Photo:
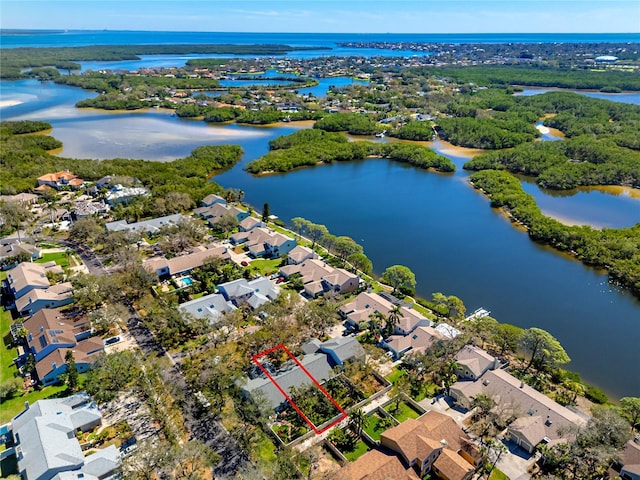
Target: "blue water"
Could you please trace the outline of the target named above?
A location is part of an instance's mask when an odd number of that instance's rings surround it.
[[[3,48],[102,45],[108,44],[119,45],[144,44],[194,44],[217,43],[242,44],[262,44],[275,43],[296,46],[325,46],[334,47],[337,42],[367,42],[374,41],[397,42],[472,43],[529,43],[640,42],[640,33],[606,34],[595,34],[591,33],[571,34],[510,33],[502,34],[361,34],[339,33],[245,33],[223,32],[163,32],[141,31],[96,31],[73,30],[64,32],[20,35],[0,35],[0,42]],[[355,49],[355,54],[344,48],[339,54],[345,53],[359,55],[365,55],[361,49]],[[400,55],[415,54],[409,51],[398,51]],[[295,53],[288,56],[296,56],[302,53]]]
[[[575,93],[593,98],[603,99],[615,102],[640,105],[640,92],[632,93],[607,93],[555,88],[527,88],[514,94],[516,96],[531,96],[554,91],[563,91]]]

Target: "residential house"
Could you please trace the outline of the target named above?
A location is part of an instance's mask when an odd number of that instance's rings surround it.
[[[505,371],[500,369],[493,370],[489,367],[481,376],[474,380],[462,380],[455,383],[449,388],[449,394],[463,407],[470,408],[475,397],[481,394],[492,398],[496,403],[498,408],[507,416],[516,419],[507,427],[507,438],[531,454],[539,443],[552,444],[562,441],[566,441],[569,435],[568,430],[587,424],[587,419],[580,415],[562,406]]]
[[[487,370],[500,368],[500,361],[480,348],[472,345],[466,345],[458,352],[454,358],[459,367],[456,370],[456,375],[461,379],[475,380],[482,376]]]
[[[187,218],[180,214],[170,215],[128,224],[125,220],[120,220],[108,223],[105,225],[108,231],[112,232],[115,231],[125,231],[142,232],[151,235],[157,233],[161,228],[175,225],[182,220]]]
[[[435,329],[449,339],[455,338],[461,334],[459,330],[454,327],[443,322],[441,322],[436,325]]]
[[[79,188],[84,182],[84,181],[68,170],[65,170],[54,173],[48,173],[37,178],[38,184],[40,186],[45,186],[57,189],[68,187],[75,189]]]
[[[299,274],[302,278],[305,295],[312,298],[330,291],[341,293],[351,293],[359,288],[360,280],[359,276],[341,268],[335,268],[318,259],[310,259],[298,264],[291,264],[281,267],[280,273],[284,278],[289,279],[292,275]]]
[[[331,477],[332,480],[418,480],[419,478],[411,467],[406,467],[403,463],[396,455],[378,450],[372,450],[359,457],[356,461],[348,463]]]
[[[63,274],[62,268],[52,261],[43,263],[22,263],[7,272],[7,278],[4,282],[3,287],[5,292],[9,297],[13,297],[13,303],[9,303],[9,308],[15,308],[20,316],[32,315],[43,308],[57,308],[73,303],[73,289],[70,282],[52,285],[47,274]]]
[[[239,230],[243,232],[247,232],[255,228],[265,228],[266,224],[262,220],[252,216],[248,216],[242,220],[239,224]]]
[[[25,321],[23,325],[27,332],[27,348],[25,354],[33,354],[36,364],[36,370],[38,378],[43,385],[56,383],[60,374],[65,373],[67,368],[65,356],[68,349],[73,352],[76,367],[79,372],[87,371],[97,355],[104,350],[104,345],[101,339],[97,337],[90,337],[91,333],[90,326],[86,317],[66,315],[59,310],[49,309],[42,309]]]
[[[209,207],[217,203],[224,205],[228,204],[227,203],[226,200],[222,197],[218,195],[214,194],[209,194],[202,200],[201,205],[204,207]]]
[[[399,425],[389,429],[381,434],[380,445],[398,453],[407,465],[414,467],[421,478],[433,471],[439,478],[451,480],[467,480],[472,477],[479,462],[480,456],[468,435],[464,433],[452,418],[444,414],[434,411],[429,411],[417,419],[408,419]]]
[[[310,248],[300,245],[298,245],[290,251],[287,257],[287,264],[292,265],[297,265],[302,263],[307,260],[318,259],[318,254]]]
[[[407,335],[402,335],[394,334],[385,339],[381,344],[382,348],[391,352],[394,359],[398,359],[407,354],[422,353],[426,353],[436,341],[447,339],[443,335],[434,328],[429,326],[419,326]]]
[[[360,324],[368,322],[371,316],[379,312],[386,317],[394,309],[396,305],[386,298],[378,293],[362,292],[352,301],[340,307],[339,312],[342,317],[346,320],[346,325],[355,329],[359,328]],[[399,335],[408,335],[420,326],[428,327],[432,327],[432,322],[417,311],[406,306],[400,306],[399,311],[399,319],[394,330],[394,334]]]
[[[634,439],[627,442],[623,448],[618,462],[614,462],[614,464],[608,473],[608,478],[620,478],[623,480],[640,480],[640,435],[636,435]]]
[[[183,303],[178,308],[185,313],[189,314],[199,319],[205,318],[209,319],[211,324],[217,323],[223,314],[234,310],[237,308],[231,302],[227,301],[222,294],[215,293]]]
[[[292,387],[299,388],[304,385],[313,384],[310,375],[321,384],[335,376],[334,368],[342,366],[349,361],[359,361],[365,358],[365,352],[361,345],[353,337],[343,337],[322,343],[315,339],[303,346],[304,357],[298,361],[302,366],[292,360],[288,361],[276,372],[271,372],[271,376],[281,389],[289,395]],[[274,382],[265,375],[261,374],[255,378],[249,379],[241,387],[244,396],[254,399],[259,398],[264,400],[272,409],[279,409],[286,399]]]
[[[127,204],[138,197],[150,196],[150,192],[144,187],[126,187],[120,184],[117,184],[112,186],[106,196],[106,200],[111,207],[114,207],[118,204]]]
[[[226,247],[219,246],[206,247],[203,246],[195,248],[193,252],[177,256],[170,259],[163,257],[154,257],[143,262],[143,267],[147,270],[154,273],[160,278],[188,273],[194,269],[202,266],[211,258],[230,259],[230,255]]]
[[[256,309],[268,302],[276,299],[280,292],[280,288],[265,277],[259,277],[259,278],[249,281],[244,278],[221,284],[217,286],[218,292],[223,295],[227,302],[231,302],[234,306],[239,307],[244,304],[248,304],[251,308]]]
[[[110,205],[101,201],[100,202],[85,200],[79,200],[74,202],[71,212],[72,216],[75,220],[89,216],[93,215],[97,215],[107,213],[110,209]]]
[[[0,200],[9,203],[18,203],[26,207],[30,207],[32,205],[36,204],[39,196],[34,194],[28,193],[22,193],[14,195],[0,195]]]
[[[0,264],[3,271],[14,267],[20,263],[14,257],[22,256],[34,260],[42,257],[42,252],[41,248],[28,243],[19,243],[9,243],[5,245],[0,245]]]
[[[101,424],[102,416],[95,403],[90,401],[88,395],[81,393],[68,398],[39,400],[32,406],[26,403],[25,410],[12,419],[11,425],[14,441],[19,473],[24,480],[78,479],[91,480],[101,480],[110,478],[119,472],[121,464],[119,452],[114,445],[98,450],[90,456],[85,456],[75,434],[79,431],[88,431]]]
[[[248,217],[249,217],[249,211],[242,210],[235,206],[230,206],[219,202],[206,207],[201,207],[194,210],[194,214],[208,221],[209,225],[213,226],[224,217],[229,215],[235,217],[239,223]]]
[[[282,234],[266,228],[256,227],[247,232],[238,232],[230,237],[231,242],[236,245],[241,244],[246,244],[249,254],[254,257],[264,257],[262,256],[277,258],[288,254],[297,244],[295,240]]]

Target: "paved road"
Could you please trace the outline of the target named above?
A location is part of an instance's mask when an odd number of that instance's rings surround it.
[[[75,251],[81,259],[91,274],[98,276],[108,274],[104,266],[100,260],[90,248],[79,242],[67,239],[58,242]]]

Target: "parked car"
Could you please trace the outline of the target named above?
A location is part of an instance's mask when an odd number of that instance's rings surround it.
[[[119,336],[114,336],[116,337],[112,337],[105,340],[104,343],[106,345],[111,345],[117,343],[121,340]]]
[[[248,262],[243,260],[242,262],[241,260],[241,265],[245,267],[246,267],[250,264]]]

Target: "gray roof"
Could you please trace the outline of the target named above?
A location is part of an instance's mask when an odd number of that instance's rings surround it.
[[[101,478],[112,473],[120,467],[120,456],[118,450],[115,445],[111,445],[108,447],[100,450],[85,458],[85,463],[82,469],[83,472]]]
[[[211,294],[182,304],[178,308],[184,312],[192,315],[197,318],[210,318],[213,322],[217,321],[221,314],[225,312],[229,312],[237,308],[226,301],[223,295],[219,294]]]
[[[28,480],[44,480],[52,477],[52,471],[73,470],[81,467],[84,462],[84,456],[79,443],[75,436],[75,432],[70,417],[66,414],[62,413],[54,416],[38,416],[17,429],[14,425],[14,435],[19,441],[22,457],[18,462],[19,471],[25,473]]]
[[[145,231],[148,233],[154,233],[164,226],[175,224],[185,217],[181,213],[142,221],[128,224],[125,220],[121,220],[108,223],[104,226],[110,231]]]
[[[270,405],[274,409],[286,399],[273,382],[264,375],[248,381],[242,388],[254,398],[259,390],[264,398]],[[286,364],[285,369],[272,376],[281,388],[290,395],[291,386],[297,388],[306,384],[313,384],[311,379],[295,362],[291,361]],[[318,382],[322,383],[333,376],[333,367],[335,366],[327,355],[320,353],[312,353],[304,357],[300,362],[304,367]]]
[[[344,363],[349,360],[356,358],[363,358],[366,353],[360,343],[354,337],[337,337],[324,342],[320,347],[322,351],[332,351],[337,358]]]

